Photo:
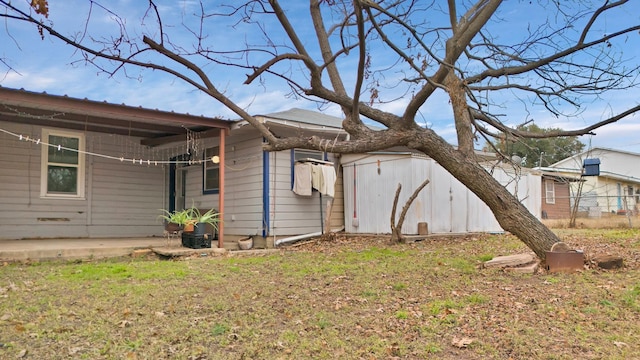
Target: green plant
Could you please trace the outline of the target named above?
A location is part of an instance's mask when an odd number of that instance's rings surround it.
[[[161,208],[162,214],[158,216],[168,223],[174,223],[182,226],[190,224],[196,224],[201,223],[210,224],[213,228],[217,230],[220,219],[219,214],[215,209],[211,209],[203,213],[201,213],[199,209],[194,206],[181,210],[176,210],[172,212]]]
[[[163,212],[163,214],[159,215],[159,218],[162,218],[165,222],[177,224],[183,226],[193,221],[195,214],[194,216],[193,208],[188,208],[180,211],[176,210],[172,212],[164,209],[159,210]]]
[[[218,228],[218,224],[220,220],[219,214],[215,209],[211,209],[204,213],[201,213],[198,208],[193,207],[190,209],[193,217],[196,221],[196,225],[199,223],[203,223],[211,225],[216,231]]]

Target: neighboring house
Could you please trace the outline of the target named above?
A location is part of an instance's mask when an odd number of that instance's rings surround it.
[[[194,205],[202,209],[222,209],[225,224],[219,236],[256,236],[266,239],[323,231],[323,224],[341,228],[343,219],[341,182],[337,181],[334,199],[314,191],[311,196],[299,196],[292,192],[294,161],[298,158],[334,161],[333,154],[303,150],[291,150],[269,153],[262,151],[262,136],[244,121],[230,121],[50,95],[0,87],[0,188],[0,238],[9,239],[31,238],[161,236],[163,231],[158,209],[173,209]],[[326,135],[332,139],[347,135],[340,129],[341,119],[309,111],[294,109],[289,111],[257,117],[279,135],[301,134]]]
[[[373,233],[377,234],[390,233],[390,217],[393,201],[398,184],[402,184],[396,215],[399,216],[403,206],[416,188],[426,179],[430,180],[429,184],[421,191],[409,209],[401,231],[405,234],[418,234],[418,223],[427,223],[428,233],[501,232],[501,228],[490,209],[474,194],[435,161],[422,154],[410,152],[380,152],[366,154],[342,155],[342,162],[344,182],[345,216],[345,230],[350,233]],[[541,213],[540,205],[541,187],[540,173],[525,168],[517,169],[508,166],[500,167],[487,165],[494,177],[516,195],[532,214],[539,218]]]
[[[571,216],[571,199],[570,184],[580,180],[573,177],[563,176],[556,173],[542,173],[541,206],[541,215],[542,219],[569,219]]]
[[[607,148],[594,148],[560,161],[542,169],[547,173],[552,172],[564,176],[580,178],[584,181],[571,183],[571,197],[572,203],[579,196],[579,215],[599,218],[603,213],[614,214],[622,214],[628,211],[637,213],[640,202],[640,168],[636,165],[640,163],[640,154]],[[582,176],[585,159],[599,159],[599,176]]]

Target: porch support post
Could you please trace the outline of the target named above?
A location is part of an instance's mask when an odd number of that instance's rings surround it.
[[[219,206],[220,220],[218,224],[218,248],[224,248],[224,205],[225,183],[225,138],[229,129],[221,129],[219,139],[219,156],[220,160],[219,175]]]

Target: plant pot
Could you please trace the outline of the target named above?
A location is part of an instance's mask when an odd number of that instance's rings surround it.
[[[181,230],[181,226],[180,225],[176,223],[169,222],[165,224],[165,230],[170,233],[175,233]]]
[[[248,250],[252,248],[253,244],[253,238],[251,237],[246,237],[248,238],[243,238],[238,240],[238,247],[242,250]]]
[[[183,228],[183,232],[191,233],[194,232],[195,228],[195,222],[188,222],[184,224]]]
[[[196,222],[193,232],[194,235],[204,235],[206,232],[206,226],[207,224],[202,222],[198,222],[197,224]]]

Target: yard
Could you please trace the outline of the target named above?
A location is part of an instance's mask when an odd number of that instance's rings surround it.
[[[267,255],[187,259],[170,261],[150,258],[68,263],[5,264],[0,270],[0,358],[15,359],[419,359],[630,359],[640,353],[640,229],[574,230],[558,229],[564,241],[591,254],[611,253],[624,256],[625,268],[616,272],[589,268],[576,274],[519,274],[480,267],[481,263],[491,257],[528,251],[517,239],[507,235],[483,235],[435,238],[407,245],[389,245],[384,238],[345,237],[324,241],[318,240]]]

